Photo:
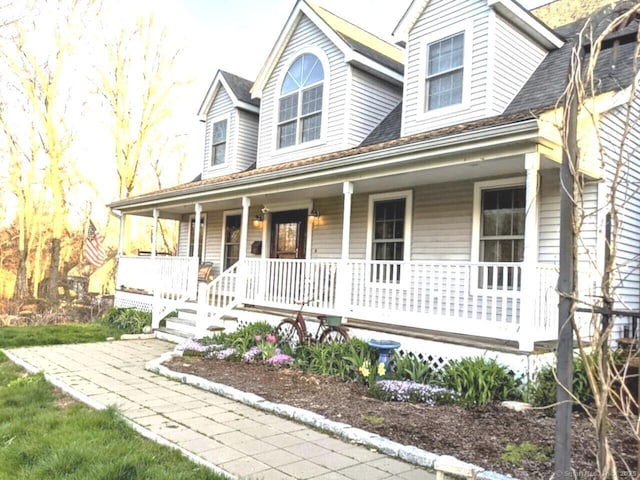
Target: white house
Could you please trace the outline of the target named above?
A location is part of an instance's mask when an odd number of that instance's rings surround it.
[[[423,340],[422,350],[441,358],[462,347],[528,356],[557,338],[557,295],[561,142],[553,118],[564,89],[571,51],[583,21],[552,30],[513,0],[414,0],[394,30],[399,45],[391,45],[318,6],[298,0],[254,82],[218,71],[198,112],[207,127],[201,177],[196,181],[112,203],[110,207],[124,215],[174,219],[180,222],[179,256],[120,256],[116,284],[116,305],[152,309],[156,329],[167,312],[179,310],[179,319],[167,320],[166,328],[202,335],[210,327],[264,318],[275,320],[304,300],[307,312],[340,315],[356,335],[399,339],[407,348]],[[620,153],[627,102],[633,93],[637,21],[615,33],[598,66],[597,126],[583,131],[581,170],[584,181],[581,281],[584,294],[593,291],[595,275],[604,260],[604,212],[613,161]],[[640,179],[637,131],[627,132],[625,190],[618,201],[623,212],[620,232],[618,308],[637,309],[640,305],[640,277],[637,267],[640,250],[640,206],[633,187]],[[597,132],[611,158],[604,161],[583,146]],[[198,267],[211,264],[213,281],[198,283]]]

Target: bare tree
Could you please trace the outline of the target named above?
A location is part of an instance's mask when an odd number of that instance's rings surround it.
[[[627,375],[632,365],[638,365],[637,351],[623,357],[611,350],[616,325],[614,317],[630,308],[623,291],[628,280],[639,275],[640,259],[637,255],[632,258],[621,250],[631,235],[638,235],[635,231],[627,231],[634,215],[638,215],[638,197],[640,193],[640,144],[635,129],[640,119],[640,99],[636,90],[638,77],[638,19],[640,7],[636,2],[627,2],[610,11],[604,25],[602,18],[587,20],[574,49],[572,68],[567,92],[575,92],[578,107],[576,112],[586,138],[578,141],[580,160],[584,162],[589,157],[599,156],[606,193],[606,202],[599,211],[590,211],[584,205],[585,177],[577,167],[573,172],[573,185],[564,185],[573,203],[573,228],[576,240],[572,254],[575,266],[572,274],[576,282],[571,296],[575,307],[569,320],[573,326],[580,356],[593,394],[593,406],[583,406],[593,425],[598,438],[597,453],[598,475],[601,479],[628,477],[638,470],[636,465],[626,465],[610,446],[609,439],[611,433],[610,412],[614,407],[626,420],[632,434],[640,441],[640,426],[636,393],[629,390]],[[623,45],[632,45],[633,65],[624,65],[632,68],[633,79],[629,87],[620,92],[613,98],[601,98],[599,65],[608,49],[606,59],[616,68],[615,62]],[[593,222],[593,216],[606,220],[604,262],[600,251],[582,241],[585,223]],[[577,319],[580,314],[575,310],[591,311],[589,331]],[[577,139],[565,134],[563,141],[565,150],[570,150]],[[584,268],[593,272],[595,290],[585,281]],[[565,101],[563,128],[569,124],[567,115],[573,108]],[[635,34],[635,43],[621,43],[621,38],[627,38]],[[606,101],[610,105],[602,110],[598,104]]]

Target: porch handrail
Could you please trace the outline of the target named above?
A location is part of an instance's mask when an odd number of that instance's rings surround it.
[[[211,326],[215,321],[231,311],[237,306],[242,295],[239,280],[241,272],[245,270],[243,261],[238,261],[231,267],[223,272],[208,284],[201,284],[198,293],[198,312],[196,324],[196,330],[201,334],[205,334],[207,327]]]

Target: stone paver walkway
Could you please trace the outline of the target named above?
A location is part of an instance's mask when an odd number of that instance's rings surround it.
[[[172,349],[174,345],[158,340],[132,340],[102,343],[9,349],[8,354],[14,361],[44,372],[49,380],[96,408],[113,405],[140,431],[155,440],[175,446],[195,460],[233,478],[264,479],[299,479],[332,480],[365,479],[436,480],[433,472],[330,436],[303,425],[194,387],[173,381],[145,370],[145,363]]]

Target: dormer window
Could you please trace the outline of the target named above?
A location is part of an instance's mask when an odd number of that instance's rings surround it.
[[[319,139],[321,135],[324,72],[321,62],[315,55],[307,53],[297,58],[286,73],[280,93],[278,124],[278,134],[277,145],[279,149]]]
[[[227,132],[227,119],[213,123],[211,165],[213,166],[225,164],[226,154]]]
[[[464,32],[427,44],[426,100],[425,110],[429,111],[462,103],[463,96],[464,38]]]

